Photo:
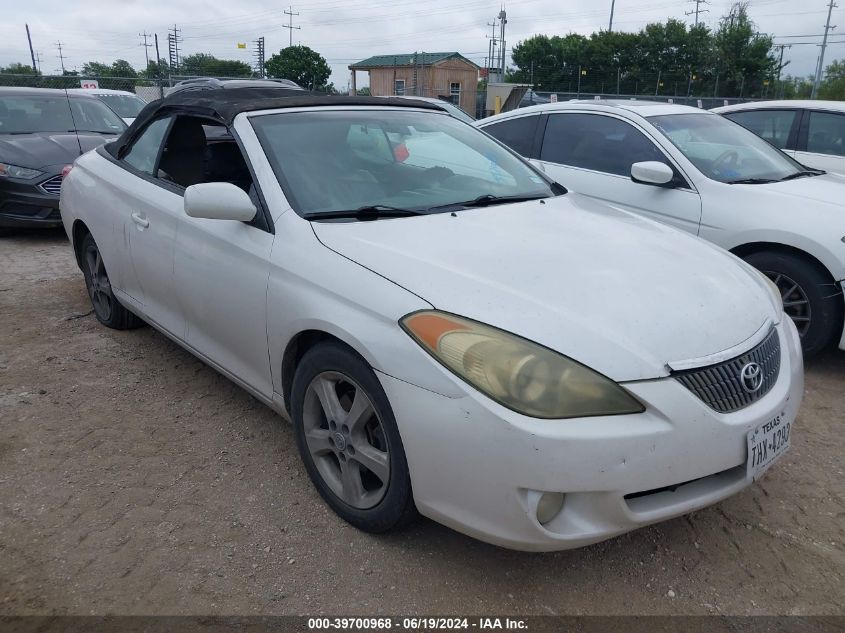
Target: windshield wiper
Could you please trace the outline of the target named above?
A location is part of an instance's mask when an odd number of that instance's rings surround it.
[[[766,184],[770,183],[779,182],[779,180],[763,178],[747,178],[745,179],[741,179],[726,181],[726,184]]]
[[[424,211],[394,207],[386,205],[367,205],[356,209],[319,212],[311,212],[303,214],[303,218],[307,220],[340,219],[350,218],[364,221],[385,218],[392,218],[424,215]]]
[[[803,177],[808,177],[821,175],[827,173],[822,170],[802,170],[786,176],[780,179],[781,182]]]
[[[490,194],[485,194],[468,201],[456,202],[429,208],[429,211],[440,210],[458,207],[467,208],[480,207],[484,207],[492,205],[513,203],[529,201],[548,198],[547,194],[533,195],[498,196]]]

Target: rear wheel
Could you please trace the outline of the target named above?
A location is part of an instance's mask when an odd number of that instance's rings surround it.
[[[108,275],[100,252],[92,235],[88,232],[83,239],[80,246],[82,267],[86,286],[97,319],[103,324],[114,329],[130,329],[143,325],[143,321],[119,303],[113,293]]]
[[[340,517],[362,530],[376,533],[385,532],[408,523],[417,516],[412,496],[410,478],[403,447],[392,410],[380,383],[372,370],[358,355],[337,343],[321,343],[307,352],[297,367],[291,392],[291,415],[299,451],[309,476],[323,498]]]
[[[758,252],[743,258],[773,281],[780,291],[785,313],[793,320],[801,337],[803,351],[805,356],[811,356],[820,352],[829,344],[841,326],[842,312],[842,299],[841,292],[818,266],[800,256],[789,253],[771,252]]]

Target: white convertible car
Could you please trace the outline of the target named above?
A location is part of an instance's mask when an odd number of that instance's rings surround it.
[[[146,321],[291,420],[305,468],[323,498],[340,516],[361,529],[381,533],[422,514],[491,543],[528,550],[555,550],[588,544],[714,503],[748,486],[786,451],[804,387],[799,337],[772,284],[741,260],[692,236],[567,192],[496,141],[431,104],[403,99],[331,97],[243,89],[177,93],[147,107],[121,139],[78,159],[61,187],[62,216],[98,319],[108,327],[128,328]],[[422,165],[414,162],[415,146],[426,153]]]
[[[780,288],[785,308],[801,334],[804,353],[809,356],[833,344],[845,350],[845,297],[845,177],[808,169],[739,125],[717,115],[691,107],[629,100],[557,103],[527,108],[478,121],[476,125],[529,159],[550,176],[571,190],[688,231],[724,247],[765,273]]]

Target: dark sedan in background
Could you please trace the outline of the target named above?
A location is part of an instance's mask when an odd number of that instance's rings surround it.
[[[59,197],[63,169],[83,153],[113,139],[126,128],[124,122],[111,110],[96,98],[89,95],[54,89],[24,88],[0,88],[0,230],[13,227],[60,226]]]

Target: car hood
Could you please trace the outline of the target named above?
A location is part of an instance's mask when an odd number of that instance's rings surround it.
[[[704,358],[740,344],[754,335],[767,321],[778,322],[781,313],[761,276],[727,252],[687,234],[571,193],[554,199],[425,216],[354,223],[314,222],[313,228],[322,244],[410,290],[438,309],[462,315],[520,335],[558,351],[620,381],[656,378],[669,374],[668,363]]]
[[[76,133],[46,133],[12,134],[0,135],[0,161],[24,167],[38,169],[48,165],[65,164],[71,164],[80,154],[95,148],[104,143],[113,140],[117,136],[96,134]]]
[[[790,205],[796,204],[798,198],[803,205],[809,201],[845,210],[845,176],[835,173],[827,173],[822,175],[810,177],[803,177],[792,180],[761,185],[738,185],[751,188],[756,193],[764,192],[768,196],[785,198]]]

